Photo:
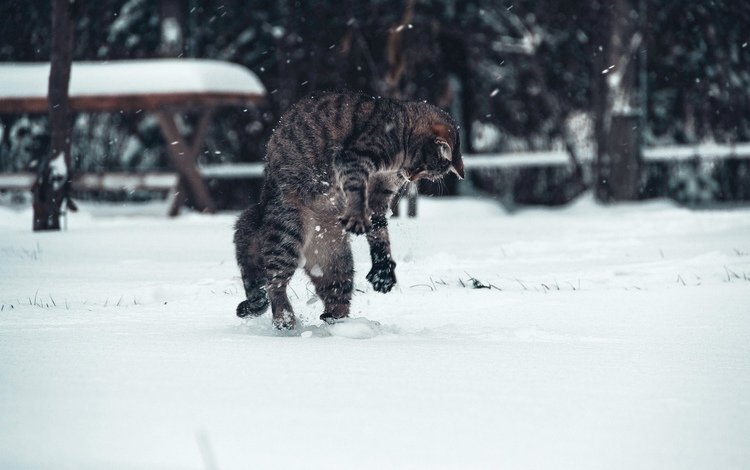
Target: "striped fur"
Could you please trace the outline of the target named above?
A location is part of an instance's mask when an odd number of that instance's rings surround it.
[[[396,282],[388,235],[386,213],[392,198],[406,183],[422,178],[438,179],[451,171],[463,177],[463,170],[457,128],[448,114],[423,102],[402,102],[349,92],[317,94],[301,100],[284,114],[267,145],[265,182],[260,202],[243,213],[237,221],[234,239],[237,259],[244,283],[246,299],[237,306],[238,317],[261,315],[271,304],[274,326],[285,329],[295,328],[295,317],[285,289],[298,266],[304,267],[324,305],[323,319],[329,321],[347,317],[353,288],[353,264],[348,234],[367,234],[373,266],[366,278],[378,292],[389,292]]]

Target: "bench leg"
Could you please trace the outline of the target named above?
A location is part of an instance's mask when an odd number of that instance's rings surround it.
[[[188,192],[199,211],[210,213],[214,213],[216,209],[208,188],[197,168],[197,158],[204,144],[212,113],[210,109],[202,112],[192,143],[188,143],[186,138],[179,132],[176,121],[177,114],[162,112],[157,113],[158,120],[166,145],[169,158],[179,175],[178,191],[169,212],[169,216],[176,216],[179,212],[180,207],[187,201]]]

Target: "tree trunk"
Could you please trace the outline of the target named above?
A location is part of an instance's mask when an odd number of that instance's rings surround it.
[[[294,59],[296,50],[300,47],[300,36],[297,29],[297,20],[298,10],[301,6],[294,0],[284,0],[279,2],[279,8],[284,18],[282,29],[274,28],[274,35],[276,39],[276,56],[278,71],[278,88],[275,101],[277,108],[277,115],[281,116],[296,100],[300,81],[298,71],[299,67],[298,60]]]
[[[638,52],[642,37],[639,28],[640,17],[637,0],[615,0],[609,11],[609,38],[605,55],[606,61],[602,69],[594,72],[599,74],[601,106],[597,106],[597,134],[596,195],[599,200],[606,201],[633,200],[639,197],[639,181],[641,164],[638,95]]]
[[[72,127],[68,93],[71,67],[74,36],[74,24],[72,19],[71,0],[52,0],[52,28],[51,63],[48,96],[50,132],[50,152],[38,165],[38,176],[33,188],[33,206],[34,212],[33,231],[60,229],[60,216],[63,201],[68,200],[68,193],[70,185],[71,151],[71,135]],[[74,207],[69,203],[69,207],[74,211]]]

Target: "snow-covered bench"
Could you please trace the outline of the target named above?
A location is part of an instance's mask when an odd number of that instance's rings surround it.
[[[76,62],[72,64],[69,91],[71,110],[78,112],[151,112],[156,114],[171,161],[179,175],[179,189],[170,213],[175,215],[186,199],[188,190],[201,210],[212,212],[215,208],[207,187],[196,165],[198,154],[203,146],[214,109],[223,106],[253,106],[265,100],[265,89],[259,79],[249,70],[239,65],[220,61],[187,59],[157,59],[104,62]],[[47,97],[50,63],[0,63],[0,113],[47,113],[49,108]],[[177,122],[180,112],[199,112],[198,124],[190,140],[180,132]]]

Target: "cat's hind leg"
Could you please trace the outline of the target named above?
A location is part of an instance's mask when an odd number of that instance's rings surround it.
[[[280,198],[273,203],[269,202],[263,224],[263,244],[262,249],[267,281],[266,288],[271,304],[274,326],[280,329],[294,329],[296,324],[294,313],[286,292],[288,284],[298,266],[303,240],[303,227],[299,211],[291,205],[285,204]]]
[[[262,315],[268,308],[269,303],[265,288],[266,278],[260,247],[261,243],[261,207],[257,205],[249,208],[241,214],[236,223],[234,239],[236,259],[241,273],[246,299],[237,306],[236,313],[238,317],[257,316]]]
[[[304,251],[306,262],[304,268],[313,283],[317,295],[324,302],[324,311],[320,318],[329,323],[335,320],[348,317],[353,287],[353,259],[348,235],[334,222],[329,225],[316,225],[317,230],[312,233]]]

